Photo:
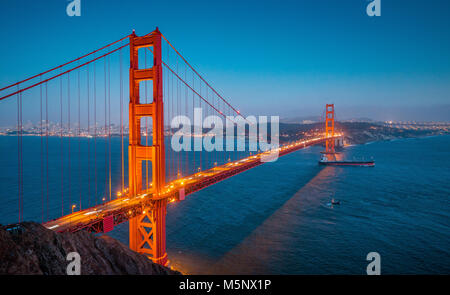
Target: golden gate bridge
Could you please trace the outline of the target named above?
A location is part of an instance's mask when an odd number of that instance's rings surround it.
[[[10,178],[17,169],[17,196],[13,199],[17,203],[18,223],[24,220],[26,195],[39,190],[41,223],[48,228],[60,232],[73,232],[85,230],[97,233],[110,231],[120,223],[129,221],[129,245],[132,250],[145,254],[156,263],[167,265],[165,229],[165,217],[168,203],[183,201],[190,194],[264,163],[263,158],[274,152],[282,156],[309,146],[326,143],[325,153],[333,154],[335,139],[342,136],[334,131],[334,105],[326,105],[325,132],[313,137],[294,141],[267,151],[253,153],[243,150],[203,152],[189,151],[176,152],[167,147],[166,140],[172,134],[171,121],[183,116],[194,120],[195,108],[201,108],[204,114],[220,116],[231,122],[234,131],[236,123],[232,118],[245,118],[238,110],[202,77],[157,28],[152,33],[138,37],[135,32],[85,55],[0,89],[1,112],[16,113],[16,131],[9,133],[16,136],[17,158],[17,167],[7,169]],[[39,136],[40,140],[32,149],[36,151],[33,157],[24,156],[24,137],[31,134]],[[23,125],[27,118],[39,122],[32,133],[27,132]],[[29,173],[25,163],[29,161],[39,162],[40,170]],[[120,138],[120,151],[113,151],[111,139],[116,135]],[[30,177],[39,178],[40,188],[27,184]],[[129,67],[124,63],[126,46],[129,50]],[[130,96],[128,106],[124,100],[127,90]],[[120,153],[120,163],[111,155]],[[58,151],[52,149],[52,144],[59,145]],[[128,68],[128,87],[125,82],[127,77],[126,68]],[[113,124],[115,120],[120,122],[118,127]],[[128,116],[128,133],[125,122]],[[61,212],[56,213],[58,205]]]

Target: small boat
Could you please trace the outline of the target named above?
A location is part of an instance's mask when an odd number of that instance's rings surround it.
[[[340,205],[340,201],[338,200],[334,200],[336,199],[332,198],[331,203],[333,205]]]
[[[367,161],[350,161],[346,160],[342,161],[329,161],[327,157],[324,154],[319,161],[319,165],[338,166],[356,166],[373,167],[375,166],[375,162],[373,160]]]

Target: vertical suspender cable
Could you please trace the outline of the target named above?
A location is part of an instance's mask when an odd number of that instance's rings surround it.
[[[50,220],[49,219],[49,206],[48,208],[49,202],[49,171],[48,166],[49,168],[48,161],[48,137],[49,133],[48,110],[48,83],[45,83],[45,94],[46,112],[45,110],[46,116],[46,204],[46,221]]]
[[[70,89],[70,71],[67,75],[67,79],[68,87],[67,85],[68,99],[68,132],[67,136],[68,140],[68,186],[69,202],[69,206],[72,206],[71,191],[71,156],[70,143],[71,131],[71,127],[70,123],[71,119],[70,113],[71,113]]]
[[[93,67],[93,72],[94,80],[93,78],[94,102],[94,175],[95,195],[95,205],[97,205],[98,197],[98,192],[97,173],[97,156],[96,158],[97,152],[97,128],[96,107],[97,102],[96,95],[96,66],[94,62]]]
[[[81,176],[81,107],[80,78],[80,70],[78,70],[78,121],[78,170],[79,174],[78,176],[79,182],[78,186],[79,194],[79,209],[81,212],[82,208],[82,198],[81,189],[82,185]]]
[[[63,128],[62,124],[63,116],[63,112],[62,99],[63,101],[62,94],[62,75],[60,78],[60,150],[61,170],[61,216],[64,216],[64,197],[63,188],[64,190],[63,183],[63,137],[62,139],[63,133]]]
[[[172,105],[174,96],[173,79],[173,75],[169,74],[168,87],[169,85],[168,91],[169,89],[167,104],[168,111],[167,122],[168,125],[171,125],[172,114]],[[168,163],[167,163],[169,167],[169,176],[168,180],[170,181],[172,178],[174,173],[173,162],[173,149],[169,149],[169,156]]]
[[[104,135],[103,133],[105,140],[105,175],[104,173],[105,180],[105,184],[104,197],[106,200],[106,198],[108,191],[108,141],[106,137],[107,137],[107,73],[106,75],[107,67],[107,62],[106,57],[103,58],[104,66]]]
[[[123,72],[122,63],[122,50],[119,51],[120,58],[119,62],[120,66],[120,74],[119,72],[120,80],[120,126],[121,146],[121,191],[123,192],[125,188],[124,187],[124,144],[123,123],[123,76],[122,70]]]
[[[172,74],[172,88],[171,107],[171,114],[169,118],[169,125],[170,123],[174,117],[175,113],[176,93],[176,83],[174,86],[174,78]],[[172,160],[172,180],[176,179],[176,162],[175,158],[176,158],[175,152],[172,148],[171,150]]]
[[[179,87],[178,78],[176,81],[176,103],[175,108],[176,106],[175,115],[178,115],[178,109],[179,91]],[[178,152],[174,155],[176,158],[176,175],[175,179],[178,179],[180,173],[179,170],[179,163],[178,154],[179,154]],[[178,60],[177,58],[176,67],[176,71],[178,75]]]
[[[173,75],[170,75],[170,86],[168,100],[168,124],[170,124],[171,117],[172,111],[173,91]],[[173,159],[172,155],[173,149],[169,149],[169,164],[168,162],[169,170],[169,180],[168,178],[169,182],[173,174]]]
[[[108,159],[109,157],[108,164],[109,168],[108,172],[109,180],[109,198],[111,201],[112,196],[111,185],[111,98],[110,94],[111,90],[110,83],[110,55],[108,55]]]
[[[177,97],[178,95],[177,102],[177,115],[178,127],[180,124],[180,117],[181,113],[180,106],[182,93],[181,90],[181,86],[179,81],[177,78]],[[177,154],[177,158],[178,170],[177,179],[181,177],[182,175],[182,164],[180,160],[181,151],[178,151]],[[177,63],[177,73],[178,71],[178,61]]]
[[[196,153],[195,146],[195,137],[197,136],[195,133],[195,101],[194,92],[192,92],[192,112],[193,124],[193,128],[194,136],[192,137],[193,143],[192,141],[193,153],[193,173],[196,173],[197,171],[197,166],[195,160],[195,151]],[[195,88],[194,72],[193,74],[192,72],[192,87]]]
[[[185,116],[188,116],[188,98],[187,100],[188,92],[187,88],[184,84],[185,92]],[[185,171],[184,176],[189,175],[188,166],[188,149],[186,149],[185,152]],[[184,78],[187,82],[187,69],[185,64],[185,73]],[[188,127],[191,128],[191,126]]]
[[[214,163],[213,154],[214,151],[213,150],[210,152],[206,151],[207,153],[207,161],[208,165],[207,169],[211,167],[214,167]],[[206,117],[208,117],[211,113],[212,115],[212,110],[211,108],[207,106],[207,113]],[[208,102],[209,100],[209,92],[207,87],[205,87],[206,89],[206,95]],[[212,100],[212,104],[214,105],[214,103]],[[211,142],[212,142],[212,137],[211,140],[210,138]]]
[[[43,152],[43,102],[42,83],[40,86],[40,136],[41,166],[41,221],[43,224],[44,220],[44,170],[44,162],[43,164],[44,159]],[[42,76],[40,76],[40,81],[42,81]]]
[[[20,178],[21,170],[21,150],[20,135],[21,131],[20,118],[20,98],[21,94],[19,93],[17,95],[17,136],[18,144],[17,142],[18,150],[18,166],[17,164],[18,170],[17,168],[18,176],[18,222],[21,222],[21,176]],[[19,86],[19,84],[17,87],[19,92]]]
[[[87,170],[88,182],[88,207],[92,206],[91,205],[91,181],[90,174],[91,176],[90,167],[90,116],[90,82],[89,67],[89,63],[87,66],[87,166],[88,172]]]
[[[202,115],[202,116],[200,119],[201,124],[200,135],[201,142],[200,151],[200,171],[202,171],[204,166],[203,163],[203,126],[202,121],[203,123],[203,113],[202,102],[199,96],[199,107],[201,111]],[[202,95],[201,80],[200,82],[199,80],[199,91],[201,97]]]
[[[20,204],[21,220],[23,220],[23,194],[24,196],[23,189],[23,176],[22,178],[23,172],[23,144],[22,139],[23,127],[22,122],[23,124],[22,117],[23,113],[22,112],[22,94],[20,94],[19,97],[19,106],[20,110],[19,112],[20,128],[19,132],[20,150],[19,157],[20,155],[20,175],[19,173],[20,181]]]

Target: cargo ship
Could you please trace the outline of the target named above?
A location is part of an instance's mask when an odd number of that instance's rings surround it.
[[[357,166],[370,167],[374,167],[376,163],[372,160],[368,161],[352,161],[344,160],[340,161],[336,160],[328,160],[328,159],[324,154],[319,161],[319,165],[338,166]]]

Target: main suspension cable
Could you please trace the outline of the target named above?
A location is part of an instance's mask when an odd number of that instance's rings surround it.
[[[61,68],[74,62],[82,59],[95,53],[115,44],[129,37],[131,35],[128,35],[116,41],[104,46],[101,48],[84,55],[80,57],[53,68],[50,69],[28,78],[12,84],[2,88],[0,90],[1,91],[5,90],[14,86],[19,85],[25,82],[53,71],[57,69]]]
[[[167,39],[162,33],[161,35],[163,38],[168,44],[177,54],[198,76],[215,94],[219,97],[237,114],[245,119],[240,113],[241,112],[237,110],[225,99],[205,80],[190,64],[180,53]]]

